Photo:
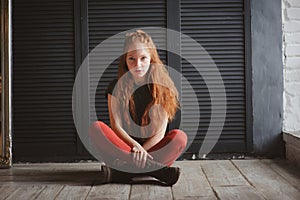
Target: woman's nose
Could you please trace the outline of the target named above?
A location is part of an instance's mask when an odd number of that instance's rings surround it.
[[[139,59],[137,59],[136,64],[137,67],[141,66],[141,60]]]

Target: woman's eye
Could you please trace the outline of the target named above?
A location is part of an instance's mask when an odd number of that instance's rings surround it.
[[[132,57],[127,58],[132,61],[135,59]]]

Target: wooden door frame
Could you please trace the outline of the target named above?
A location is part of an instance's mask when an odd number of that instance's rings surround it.
[[[0,149],[0,168],[6,168],[10,167],[12,163],[11,138],[11,116],[10,112],[11,104],[11,98],[10,80],[11,82],[10,76],[11,54],[11,20],[10,16],[11,10],[11,4],[10,0],[0,0],[0,8],[1,32],[0,34],[1,42],[0,46],[1,50],[1,56],[0,60],[1,66],[1,118]]]

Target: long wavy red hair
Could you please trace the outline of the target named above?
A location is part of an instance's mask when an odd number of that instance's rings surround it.
[[[149,112],[150,108],[154,105],[159,105],[163,107],[167,114],[168,121],[171,121],[174,117],[179,106],[178,96],[178,92],[166,68],[160,59],[156,47],[151,38],[147,33],[141,30],[137,30],[131,33],[126,34],[124,44],[124,54],[120,58],[118,70],[118,80],[123,80],[118,83],[119,87],[118,91],[122,93],[124,99],[129,99],[129,105],[123,104],[124,113],[123,115],[126,126],[130,126],[130,122],[127,110],[129,110],[132,118],[136,121],[135,109],[135,105],[133,99],[130,95],[131,91],[134,86],[134,81],[129,72],[128,74],[128,68],[126,62],[126,58],[128,49],[131,44],[141,43],[145,45],[150,55],[150,65],[148,73],[145,75],[148,80],[147,83],[152,83],[147,85],[148,86],[152,96],[153,100],[147,107],[142,117],[141,122],[142,122],[141,127],[149,124],[150,120],[160,121],[161,116],[157,113],[152,114],[149,118]],[[129,77],[121,79],[124,75]],[[161,84],[154,84],[159,83]]]

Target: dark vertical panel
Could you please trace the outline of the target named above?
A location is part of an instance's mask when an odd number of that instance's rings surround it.
[[[88,54],[88,10],[88,5],[87,1],[78,0],[74,0],[74,35],[75,39],[74,43],[75,47],[75,71],[77,77],[79,70],[83,75],[84,71],[81,65]],[[77,126],[76,128],[78,133],[86,133],[89,127],[87,127],[89,123],[89,102],[88,95],[89,97],[88,84],[88,76],[81,75],[83,76],[78,76],[76,81],[80,84],[76,85],[74,84],[75,89],[74,92],[74,105],[75,109],[73,110],[74,114],[74,121]],[[87,155],[87,159],[88,158],[92,157],[88,155],[86,150],[78,134],[77,136],[77,151],[79,155]],[[81,87],[75,87],[80,85]]]
[[[13,91],[13,147],[15,161],[44,161],[71,160],[76,154],[76,145],[77,141],[72,114],[72,90],[74,79],[74,15],[73,10],[74,6],[72,0],[42,0],[38,1],[34,0],[13,0],[13,7]]]
[[[284,144],[282,138],[283,103],[283,79],[282,44],[282,18],[281,11],[282,1],[278,0],[271,1],[271,0],[260,1],[256,0],[251,0],[251,27],[252,49],[252,58],[251,58],[253,70],[253,124],[253,142],[254,152],[265,155],[273,156],[284,155]]]
[[[180,0],[168,0],[167,3],[167,28],[175,31],[180,32],[181,28],[180,19]],[[174,82],[177,89],[179,93],[179,98],[181,102],[181,87],[182,83],[181,78],[181,59],[180,55],[176,55],[168,50],[167,55],[167,65],[172,68],[176,70],[177,73],[172,72],[174,71],[169,71],[171,77]],[[167,50],[172,49],[177,51],[175,52],[180,52],[181,44],[181,39],[179,34],[175,35],[170,34],[170,32],[168,32],[167,39]],[[170,129],[178,128],[181,122],[181,109],[176,115],[173,121],[169,126]]]
[[[227,114],[225,124],[220,138],[213,152],[234,152],[246,150],[246,131],[245,122],[246,118],[245,111],[245,67],[244,2],[243,0],[205,0],[199,1],[181,0],[181,31],[196,40],[209,54],[217,66],[220,72],[225,85],[227,99]],[[200,120],[199,129],[197,129],[197,124],[188,123],[194,118],[192,110],[194,105],[184,111],[183,125],[187,130],[192,132],[198,130],[197,135],[190,149],[193,152],[197,152],[204,138],[210,122],[211,112],[211,101],[209,92],[207,88],[207,84],[213,85],[214,90],[217,90],[220,85],[215,76],[211,71],[210,61],[203,54],[203,58],[199,57],[193,50],[189,44],[182,40],[182,55],[201,66],[201,71],[205,71],[205,74],[199,74],[195,68],[185,59],[182,60],[182,72],[192,86],[197,96],[200,109]],[[182,88],[183,103],[188,104],[190,96],[193,91],[190,91],[185,83]],[[224,105],[226,102],[219,101],[218,104]],[[204,82],[203,75],[209,80]],[[218,126],[218,122],[213,126]]]

